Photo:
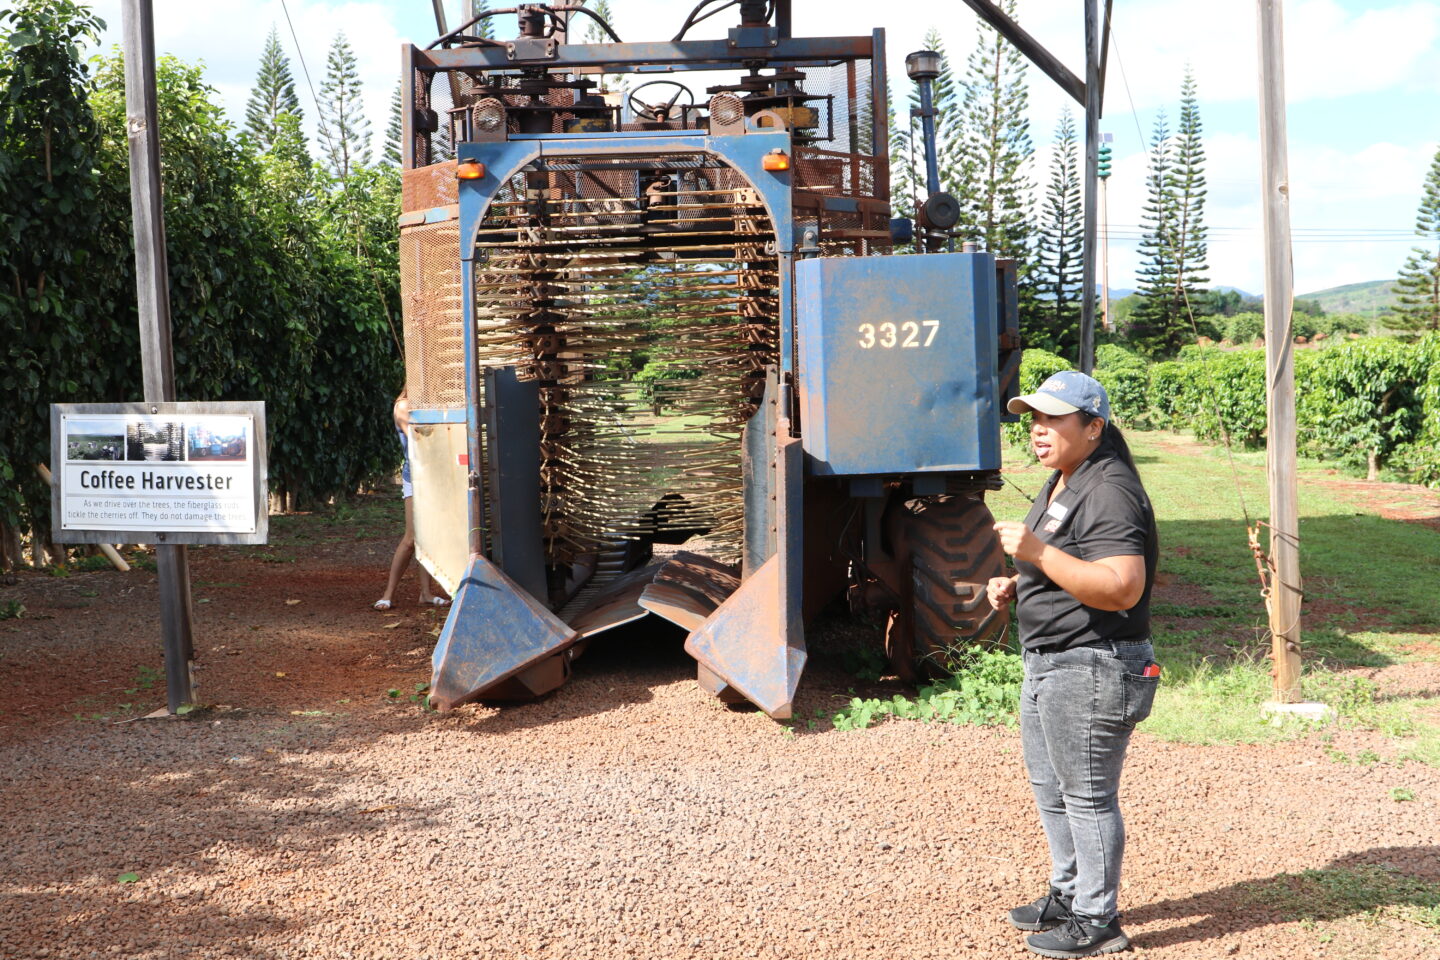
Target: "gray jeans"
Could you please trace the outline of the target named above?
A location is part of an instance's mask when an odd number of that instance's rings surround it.
[[[1054,652],[1025,651],[1020,716],[1024,758],[1051,853],[1053,886],[1073,899],[1072,911],[1087,921],[1100,926],[1115,918],[1125,835],[1117,796],[1125,755],[1134,726],[1149,716],[1159,678],[1141,676],[1154,659],[1151,643],[1126,641]]]

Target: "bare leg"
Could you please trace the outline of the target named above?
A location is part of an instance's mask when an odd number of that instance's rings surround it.
[[[404,502],[405,506],[406,526],[405,531],[393,555],[385,591],[379,603],[386,608],[393,604],[394,593],[402,576],[412,560],[414,553],[412,510],[412,498],[407,497]],[[428,585],[428,576],[422,568],[422,592]]]

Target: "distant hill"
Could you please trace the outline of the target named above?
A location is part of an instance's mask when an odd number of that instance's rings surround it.
[[[1317,302],[1326,313],[1350,313],[1368,315],[1387,312],[1397,303],[1393,280],[1387,279],[1339,286],[1297,296],[1297,299]]]

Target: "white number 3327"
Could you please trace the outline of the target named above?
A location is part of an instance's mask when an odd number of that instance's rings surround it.
[[[923,320],[925,321],[884,322],[877,324],[866,322],[858,326],[859,337],[857,342],[861,349],[923,348],[931,346],[940,325],[939,320]]]

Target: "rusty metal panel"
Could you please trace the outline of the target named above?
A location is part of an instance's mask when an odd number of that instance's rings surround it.
[[[690,631],[697,629],[739,586],[741,581],[734,567],[688,551],[681,551],[658,568],[651,583],[645,587],[638,600],[640,606]]]
[[[995,270],[993,258],[985,252],[898,257],[807,259],[796,264],[800,392],[805,449],[814,474],[847,476],[999,469],[999,426]]]
[[[776,551],[686,639],[686,651],[700,663],[699,680],[709,689],[716,677],[776,719],[790,717],[795,693],[807,658],[801,610],[801,589],[803,573],[802,510],[803,459],[800,440],[790,436],[790,420],[778,419],[773,440],[773,488],[775,492]],[[788,407],[787,392],[781,389],[778,406]]]
[[[570,619],[570,626],[584,639],[640,619],[648,615],[649,611],[638,602],[644,590],[648,588],[662,564],[654,563],[633,571],[618,578],[595,596],[578,615]]]

